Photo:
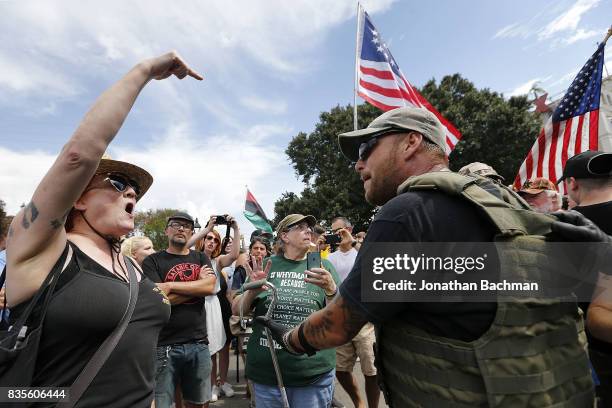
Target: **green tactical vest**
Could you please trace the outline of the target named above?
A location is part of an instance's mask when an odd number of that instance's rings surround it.
[[[594,391],[586,350],[586,339],[581,314],[575,302],[533,298],[521,299],[500,296],[494,321],[488,331],[476,341],[468,342],[435,336],[407,324],[398,317],[377,327],[376,359],[382,390],[390,407],[412,407],[459,408],[490,407],[593,407]],[[541,282],[554,278],[554,273],[538,255],[543,248],[544,236],[550,232],[552,217],[536,213],[512,190],[487,178],[464,176],[450,172],[433,172],[407,179],[398,189],[398,193],[420,190],[438,190],[448,194],[463,197],[476,205],[498,230],[495,240],[509,243],[500,255],[500,262],[513,266],[515,282],[518,274],[528,282],[535,278]]]

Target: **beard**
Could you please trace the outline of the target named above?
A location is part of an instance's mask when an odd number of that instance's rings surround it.
[[[368,203],[377,206],[382,206],[397,195],[397,188],[404,180],[398,182],[394,179],[397,177],[396,164],[396,159],[394,158],[384,163],[384,167],[382,167],[377,171],[376,176],[369,179],[369,185],[365,193],[365,198]]]

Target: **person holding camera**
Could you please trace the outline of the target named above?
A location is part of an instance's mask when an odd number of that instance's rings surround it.
[[[235,393],[231,385],[227,381],[229,366],[229,347],[231,340],[231,332],[229,326],[229,320],[231,316],[231,305],[227,293],[227,277],[223,270],[237,259],[239,254],[239,245],[232,245],[229,253],[225,253],[225,249],[219,233],[214,229],[215,225],[225,225],[233,230],[233,242],[240,243],[240,232],[238,224],[232,216],[226,215],[211,216],[205,228],[193,236],[188,243],[189,246],[195,244],[196,249],[206,254],[210,259],[217,278],[217,283],[213,294],[206,297],[206,313],[209,345],[212,361],[211,381],[212,385],[211,401],[216,402],[221,394],[227,397],[233,397]],[[217,384],[217,372],[220,376]]]
[[[336,377],[353,402],[356,408],[366,408],[360,394],[358,385],[352,373],[357,357],[359,357],[362,372],[365,379],[365,388],[367,401],[370,408],[378,407],[380,392],[377,381],[377,372],[374,362],[374,348],[375,338],[374,327],[371,323],[367,323],[352,340],[345,344],[336,348]],[[329,255],[328,259],[336,269],[341,280],[345,279],[353,268],[358,252],[354,247],[356,242],[351,235],[353,226],[346,217],[339,216],[332,219],[331,226],[333,234],[340,240],[336,250]]]

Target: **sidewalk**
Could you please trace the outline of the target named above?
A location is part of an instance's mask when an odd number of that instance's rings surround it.
[[[240,360],[240,382],[236,382],[236,357],[232,350],[230,358],[230,366],[228,376],[228,381],[232,384],[233,388],[236,392],[235,396],[231,398],[221,398],[215,403],[210,404],[211,408],[221,407],[242,408],[249,408],[249,402],[246,398],[246,385],[244,377],[244,365]],[[349,397],[336,380],[336,388],[335,397],[348,408],[352,408],[353,405]],[[359,364],[357,363],[353,372],[356,377],[359,384],[363,399],[365,400],[365,389],[363,376]],[[384,403],[384,399],[381,394],[379,408],[385,408],[388,406]]]

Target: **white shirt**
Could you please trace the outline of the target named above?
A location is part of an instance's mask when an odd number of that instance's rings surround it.
[[[329,255],[327,259],[330,261],[336,270],[339,276],[341,281],[342,281],[347,277],[354,265],[358,251],[354,248],[351,248],[348,252],[343,252],[339,249]]]

